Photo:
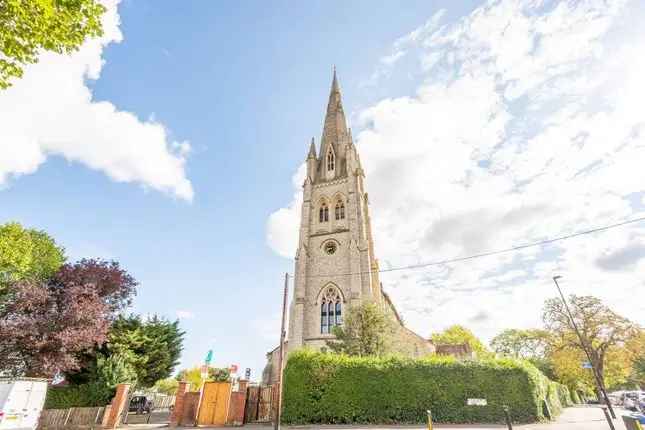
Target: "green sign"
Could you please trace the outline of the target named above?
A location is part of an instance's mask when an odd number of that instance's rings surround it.
[[[213,351],[211,350],[209,350],[206,356],[205,361],[206,364],[210,364],[212,360],[213,355]]]

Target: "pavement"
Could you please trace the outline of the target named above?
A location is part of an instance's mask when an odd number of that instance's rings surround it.
[[[578,406],[565,409],[555,422],[538,424],[513,425],[513,430],[610,430],[601,408],[597,406]],[[353,425],[321,425],[299,426],[283,426],[283,430],[315,429],[328,430],[385,430],[394,429],[427,430],[427,426],[423,425],[377,425],[373,426]],[[507,425],[457,425],[435,424],[433,430],[453,429],[470,430],[492,430],[507,429]],[[613,420],[615,430],[626,430],[621,415],[629,414],[627,410],[616,409],[617,420]],[[167,424],[158,423],[156,424],[130,424],[126,427],[139,430],[148,430],[167,426]],[[250,424],[243,427],[248,430],[268,430],[274,428],[269,424],[264,425]],[[219,430],[232,429],[240,430],[240,427],[218,427]],[[187,427],[187,429],[194,429],[194,427]]]

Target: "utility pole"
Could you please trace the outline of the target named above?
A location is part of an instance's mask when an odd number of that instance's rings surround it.
[[[282,396],[283,374],[284,343],[286,332],[285,328],[286,322],[286,313],[288,293],[288,284],[289,274],[285,272],[284,289],[281,326],[279,347],[278,368],[279,371],[278,376],[278,389],[277,402],[275,414],[274,430],[280,430],[281,418]]]
[[[556,286],[565,308],[571,323],[580,341],[580,343],[587,357],[592,368],[596,383],[598,389],[602,395],[605,403],[609,410],[613,419],[617,419],[616,418],[611,402],[608,397],[605,389],[598,372],[589,352],[585,341],[582,336],[571,312],[567,302],[563,294],[557,281],[561,276],[557,275],[552,278]]]

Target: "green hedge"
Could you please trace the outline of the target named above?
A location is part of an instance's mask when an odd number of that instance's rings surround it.
[[[291,424],[358,424],[423,423],[427,421],[426,410],[431,409],[435,423],[500,423],[504,421],[503,405],[508,405],[513,422],[522,423],[541,421],[545,419],[543,400],[547,401],[553,415],[557,415],[568,396],[560,386],[547,378],[529,363],[508,359],[461,362],[449,357],[433,357],[418,359],[395,357],[379,358],[373,357],[363,358],[301,350],[290,354],[284,377],[284,422]],[[467,398],[486,398],[488,406],[466,406]]]
[[[116,390],[95,384],[89,384],[65,386],[61,387],[49,387],[47,394],[44,409],[64,409],[74,407],[85,407],[104,406],[109,404]]]

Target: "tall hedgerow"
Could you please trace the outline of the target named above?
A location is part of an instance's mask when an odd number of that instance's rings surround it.
[[[303,350],[291,353],[285,371],[284,404],[283,420],[291,424],[354,424],[422,423],[426,421],[426,410],[431,409],[435,422],[450,423],[498,423],[504,420],[503,406],[508,405],[514,422],[521,423],[545,420],[543,401],[547,401],[554,415],[560,411],[559,388],[533,366],[525,362],[509,359],[474,361],[457,361],[453,358],[432,357],[421,359],[394,357],[354,357]],[[467,398],[486,398],[487,406],[467,406]]]

